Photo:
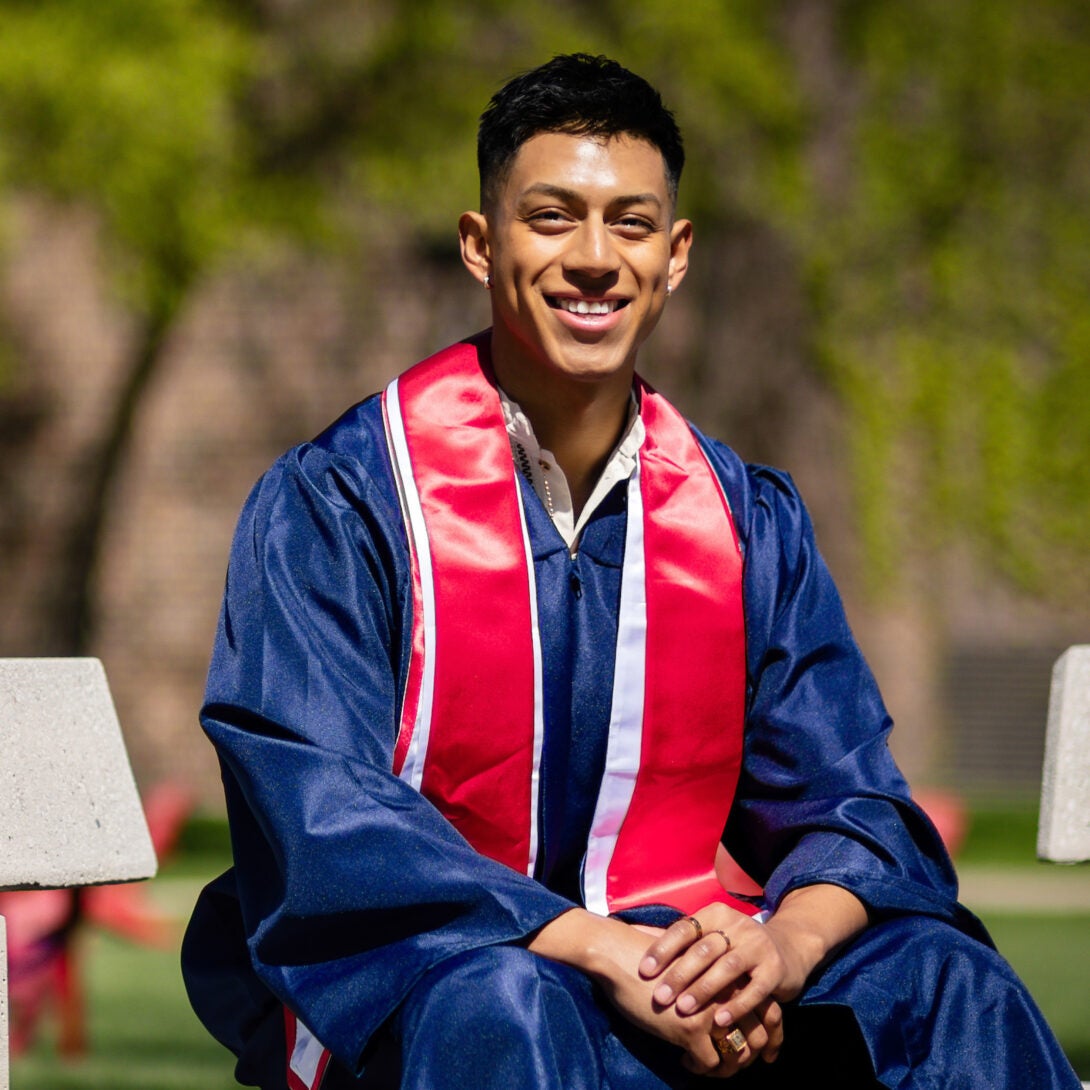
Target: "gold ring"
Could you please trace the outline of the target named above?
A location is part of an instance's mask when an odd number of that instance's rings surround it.
[[[717,1037],[713,1034],[711,1038],[713,1044],[721,1058],[730,1058],[739,1056],[744,1050],[746,1046],[746,1038],[740,1029],[736,1027],[729,1033],[721,1037]]]
[[[698,919],[693,916],[689,916],[684,919],[695,927],[697,933],[696,936],[696,942],[703,938],[704,931]]]
[[[725,953],[731,949],[732,943],[730,938],[722,929],[717,929],[711,933],[718,933],[724,938],[726,945]]]

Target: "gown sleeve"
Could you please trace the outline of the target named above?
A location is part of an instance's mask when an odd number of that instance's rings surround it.
[[[763,467],[742,467],[731,452],[719,447],[715,460],[728,485],[745,552],[744,585],[747,634],[747,715],[743,769],[724,839],[730,852],[763,887],[773,909],[793,888],[827,882],[848,889],[864,903],[872,919],[908,912],[937,916],[978,935],[981,930],[974,917],[957,903],[956,875],[936,830],[916,804],[887,746],[891,722],[873,677],[851,633],[838,592],[816,546],[809,516],[789,476]]]
[[[466,949],[521,939],[572,905],[531,879],[476,853],[427,800],[390,772],[412,599],[407,559],[396,502],[360,465],[309,445],[287,454],[258,484],[244,509],[235,539],[201,722],[220,756],[235,856],[235,881],[250,962],[261,984],[288,1006],[341,1061],[356,1069],[369,1039],[421,976],[439,962]]]

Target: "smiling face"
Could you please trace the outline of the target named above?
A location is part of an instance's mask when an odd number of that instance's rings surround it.
[[[621,136],[606,139],[562,133],[542,133],[523,143],[494,202],[482,213],[464,213],[461,222],[463,260],[478,279],[491,278],[493,321],[493,361],[500,383],[517,398],[519,388],[541,390],[558,383],[605,383],[628,389],[638,348],[657,324],[669,286],[674,289],[684,276],[691,233],[689,221],[674,221],[661,153],[647,141]]]

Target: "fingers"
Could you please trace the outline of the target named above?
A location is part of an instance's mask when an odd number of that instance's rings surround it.
[[[681,1014],[690,1014],[706,1005],[729,982],[723,978],[736,968],[741,971],[736,962],[729,961],[726,957],[731,948],[731,940],[723,931],[717,930],[706,934],[672,962],[654,992],[655,1001],[665,1006],[677,999],[677,1008]]]
[[[756,1009],[767,997],[776,993],[783,980],[785,968],[780,950],[761,925],[746,921],[734,928],[729,945],[724,939],[717,948],[722,952],[718,957],[699,957],[702,947],[714,941],[712,936],[707,936],[673,963],[663,976],[654,994],[656,1002],[667,1004],[671,990],[679,1013],[690,1014],[703,1009],[731,989],[735,992],[716,1014],[717,1025],[725,1027]]]
[[[754,1013],[759,1019],[767,1035],[767,1042],[763,1048],[759,1050],[760,1059],[768,1063],[774,1062],[777,1058],[784,1041],[783,1016],[782,1010],[778,1002],[771,998],[767,998],[756,1008]]]
[[[640,975],[656,981],[652,998],[659,1009],[672,1006],[683,1021],[695,1023],[687,1036],[685,1066],[696,1074],[727,1078],[756,1061],[774,1062],[784,1043],[782,1011],[774,996],[783,983],[786,965],[778,943],[766,927],[721,903],[706,906],[693,917],[683,917],[666,929],[646,951],[639,967]],[[723,1042],[736,1031],[744,1041],[737,1053]]]
[[[748,976],[733,977],[740,985],[725,1003],[719,1006],[714,1015],[714,1021],[717,1026],[724,1028],[736,1023],[746,1016],[755,1011],[759,1012],[763,1004],[771,998],[780,978],[776,970],[767,963],[760,963],[749,970]]]
[[[702,941],[704,930],[702,925],[697,917],[681,917],[664,931],[648,949],[639,966],[640,975],[646,978],[653,977],[691,945],[695,942]]]
[[[697,1041],[683,1060],[684,1066],[693,1073],[708,1076],[726,1078],[763,1057],[770,1042],[770,1035],[767,1029],[756,1016],[751,1015],[744,1018],[728,1031],[714,1031]]]
[[[681,1014],[691,1014],[703,1009],[734,984],[746,985],[730,1003],[730,1021],[748,1013],[779,986],[783,972],[782,958],[776,945],[767,936],[763,927],[743,917],[728,934],[725,930],[706,931],[700,940],[693,942],[665,968],[654,991],[654,1000],[661,1005],[675,1004]]]
[[[691,980],[695,980],[713,961],[725,952],[733,938],[736,928],[759,928],[748,916],[721,903],[711,903],[691,916],[680,918],[664,931],[648,949],[639,965],[639,974],[646,979],[652,979],[666,970],[670,970],[670,996],[661,1001],[669,1003],[682,991]],[[678,962],[683,956],[684,964],[679,967]]]

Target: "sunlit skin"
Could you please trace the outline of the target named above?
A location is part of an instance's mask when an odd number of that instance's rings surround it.
[[[463,257],[468,269],[483,283],[490,276],[493,329],[493,363],[499,383],[526,411],[543,446],[553,450],[580,507],[623,425],[638,350],[657,324],[670,289],[676,289],[685,275],[693,229],[687,220],[675,218],[661,153],[649,143],[623,135],[609,139],[544,132],[522,145],[495,200],[481,212],[465,212],[459,221]],[[582,302],[607,313],[573,313]]]

